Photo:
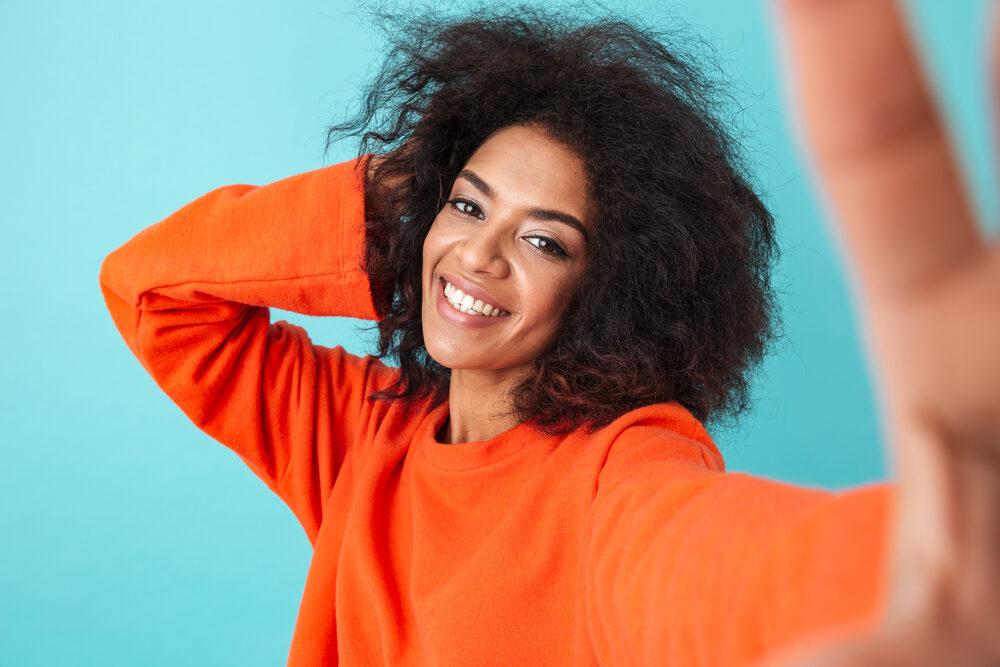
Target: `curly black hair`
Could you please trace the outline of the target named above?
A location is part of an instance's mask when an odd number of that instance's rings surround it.
[[[703,422],[735,417],[749,406],[749,380],[776,333],[777,307],[769,276],[778,254],[773,218],[754,189],[732,129],[720,119],[726,90],[701,67],[701,60],[667,44],[678,34],[613,16],[577,18],[566,13],[522,7],[456,18],[433,13],[402,17],[382,14],[380,20],[391,43],[384,64],[365,91],[361,108],[353,118],[328,128],[327,148],[339,137],[361,136],[359,155],[381,155],[367,174],[365,266],[378,316],[378,355],[399,361],[399,381],[376,397],[438,403],[446,399],[450,372],[427,355],[421,328],[421,251],[423,240],[466,161],[485,140],[504,127],[529,124],[541,128],[582,157],[597,210],[597,229],[587,276],[566,312],[554,347],[535,361],[533,374],[512,390],[514,415],[554,434],[603,426],[636,407],[676,400]]]

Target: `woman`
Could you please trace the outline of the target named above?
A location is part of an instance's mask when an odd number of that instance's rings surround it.
[[[816,631],[866,619],[878,605],[886,500],[883,489],[831,495],[728,473],[701,422],[740,410],[748,376],[769,336],[772,303],[766,275],[774,252],[770,217],[741,173],[732,142],[711,114],[709,85],[647,32],[619,22],[574,27],[562,18],[534,14],[523,19],[489,17],[457,23],[412,23],[369,93],[365,115],[335,130],[359,131],[388,153],[293,177],[264,187],[230,186],[201,197],[110,255],[102,268],[102,290],[121,334],[159,384],[199,426],[231,448],[295,511],[315,548],[288,664],[452,663],[541,664],[567,663],[743,664],[773,653]],[[269,324],[267,307],[378,319],[381,355],[398,357],[400,369],[312,345],[303,330],[285,323]],[[927,413],[910,360],[905,393],[891,382],[902,366],[886,369],[894,431],[904,444],[985,420],[941,421],[960,412]],[[882,21],[903,51],[897,15],[882,4],[838,10],[787,3],[795,35],[828,29],[809,12]],[[953,642],[931,612],[916,617],[942,632],[911,631],[906,637],[941,637],[934,649],[990,649],[984,640]],[[901,651],[891,640],[871,639],[862,651]],[[932,595],[897,609],[934,610]],[[986,619],[981,604],[960,607],[969,618]],[[983,393],[972,392],[963,405],[981,407]]]

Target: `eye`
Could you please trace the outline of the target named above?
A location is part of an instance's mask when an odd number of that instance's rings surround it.
[[[462,215],[479,218],[482,218],[482,212],[479,206],[469,200],[458,198],[453,198],[447,202],[452,208]]]
[[[525,237],[526,240],[537,248],[540,252],[562,258],[568,257],[566,251],[556,242],[552,239],[544,236],[535,235]]]

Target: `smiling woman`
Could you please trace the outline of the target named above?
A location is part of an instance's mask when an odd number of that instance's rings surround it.
[[[575,299],[587,267],[587,227],[593,227],[593,210],[582,160],[539,128],[515,126],[498,131],[478,148],[457,177],[447,204],[436,217],[423,243],[422,333],[429,357],[451,371],[450,416],[441,440],[447,442],[485,440],[513,427],[518,421],[509,402],[512,387],[531,375],[537,360],[553,348],[567,306]]]
[[[650,29],[612,19],[586,22],[521,8],[515,15],[400,21],[387,63],[368,90],[362,114],[331,132],[364,136],[358,159],[264,185],[220,187],[145,230],[105,258],[101,287],[117,328],[148,372],[198,426],[236,452],[295,512],[315,549],[292,642],[289,664],[615,664],[744,665],[830,628],[868,628],[881,598],[888,495],[883,487],[831,494],[728,472],[702,422],[743,407],[749,374],[771,335],[773,301],[767,274],[776,251],[771,218],[741,169],[737,148],[713,113],[712,86]],[[934,335],[968,344],[947,346],[961,368],[963,350],[993,350],[997,319],[948,331],[928,315],[919,290],[893,291],[882,258],[866,265],[886,360],[900,438],[916,451],[906,472],[933,483],[909,485],[902,572],[897,620],[920,619],[972,642],[989,665],[989,606],[995,598],[955,584],[966,571],[991,584],[990,467],[972,464],[996,443],[992,384],[940,409],[936,378],[954,365],[923,364]],[[271,306],[314,315],[344,315],[378,320],[380,357],[395,357],[400,368],[313,344],[302,328],[269,319]],[[955,515],[921,503],[946,496],[949,480],[927,472],[928,459],[969,480],[965,532],[964,570],[913,525]],[[961,241],[944,246],[976,266],[931,294],[959,317],[995,294],[995,267],[964,230],[940,228]],[[877,247],[887,223],[862,219],[869,209],[893,210],[831,158],[857,248]],[[797,29],[839,44],[812,20],[820,4],[786,0]],[[842,2],[898,39],[897,17],[862,15],[883,2]],[[900,175],[862,151],[856,166],[892,185]],[[828,132],[858,105],[833,94],[837,117],[816,116]],[[889,646],[936,636],[913,625]],[[908,237],[907,262],[936,255]],[[969,624],[942,623],[940,609],[964,614]],[[967,454],[963,469],[933,448]],[[818,63],[843,74],[826,52],[813,53]],[[920,134],[938,157],[937,133]],[[811,103],[837,87],[813,88]]]
[[[470,431],[486,437],[524,420],[553,435],[603,427],[632,409],[675,400],[707,423],[738,415],[748,404],[749,379],[770,341],[776,316],[769,271],[777,255],[772,218],[742,167],[740,148],[716,113],[725,99],[722,87],[708,78],[662,33],[610,17],[594,20],[521,8],[517,12],[459,20],[436,17],[384,19],[390,54],[366,92],[361,114],[330,129],[330,140],[362,135],[361,153],[380,155],[368,173],[365,265],[379,319],[379,356],[396,358],[402,374],[383,397],[407,400],[457,401],[473,394],[483,425]],[[491,284],[517,298],[560,293],[545,309],[546,327],[537,329],[533,313],[476,333],[479,341],[494,331],[521,338],[517,373],[468,374],[452,338],[450,363],[442,363],[426,338],[429,301],[425,237],[434,242],[449,220],[470,220],[455,213],[474,214],[486,235],[527,225],[515,237],[557,257],[527,256],[511,265],[512,277]],[[470,270],[454,270],[471,287],[485,287],[489,270],[473,275]],[[481,247],[477,241],[469,250],[491,252],[503,264],[499,246]],[[543,238],[528,237],[531,227],[544,230]],[[574,276],[574,289],[565,289],[564,278]]]
[[[723,472],[723,460],[700,420],[740,408],[748,374],[769,336],[772,305],[767,269],[775,251],[771,218],[739,169],[735,146],[711,112],[711,85],[666,47],[657,32],[614,19],[575,23],[572,17],[525,11],[469,19],[407,19],[394,27],[395,47],[367,93],[364,113],[331,133],[364,135],[359,159],[260,187],[230,186],[205,195],[110,254],[101,270],[102,289],[117,326],[147,370],[198,426],[235,451],[293,510],[316,547],[289,656],[292,665],[377,663],[500,664],[619,663],[636,654],[656,663],[690,664],[713,633],[720,610],[730,609],[734,634],[719,640],[712,663],[737,664],[808,630],[858,615],[872,605],[884,496],[869,492],[838,497]],[[268,306],[317,315],[346,315],[378,320],[380,356],[398,359],[399,369],[313,344],[301,328],[269,320]],[[854,588],[832,587],[815,574],[844,579],[858,561],[868,563]],[[747,634],[761,610],[775,607],[769,632]],[[773,550],[792,531],[823,537]],[[767,584],[789,577],[806,582],[793,593]],[[729,556],[750,550],[772,556],[731,562]]]
[[[856,617],[873,605],[885,497],[878,491],[836,496],[730,474],[701,421],[741,407],[749,373],[770,334],[772,303],[767,270],[775,253],[771,218],[741,172],[735,145],[712,113],[711,84],[667,48],[657,32],[611,18],[588,22],[527,10],[471,19],[408,18],[394,26],[395,44],[359,115],[330,133],[363,135],[359,159],[260,187],[229,186],[203,196],[107,256],[101,285],[117,327],[147,370],[198,426],[235,451],[294,510],[315,548],[290,653],[290,664],[543,664],[646,661],[689,665],[710,644],[714,664],[737,665],[814,628]],[[378,320],[380,357],[395,357],[400,368],[315,345],[299,327],[269,320],[268,306],[317,315],[346,315]],[[723,609],[731,629],[716,637]],[[768,630],[756,632],[762,610],[767,610]]]

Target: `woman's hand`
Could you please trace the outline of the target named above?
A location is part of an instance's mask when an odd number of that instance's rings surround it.
[[[899,489],[886,601],[879,627],[872,634],[793,662],[797,665],[1000,665],[1000,250],[981,235],[950,144],[899,6],[891,0],[774,0],[801,131],[837,229],[852,276],[874,372],[887,441],[891,443]]]

